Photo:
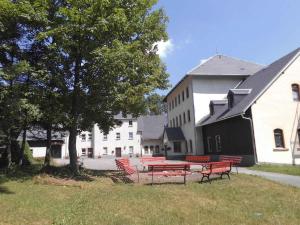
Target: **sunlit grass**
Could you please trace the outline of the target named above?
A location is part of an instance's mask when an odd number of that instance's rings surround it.
[[[108,177],[93,177],[94,181],[76,181],[50,177],[46,175],[38,175],[23,180],[7,178],[2,175],[0,179],[0,224],[102,224],[138,225],[136,224],[173,225],[210,224],[214,225],[225,224],[237,225],[244,224],[278,224],[291,225],[300,224],[300,189],[282,185],[257,177],[239,174],[233,175],[230,181],[226,179],[213,181],[212,184],[206,183],[189,182],[186,186],[179,184],[167,184],[150,186],[143,184],[131,184],[115,183]]]
[[[254,165],[253,167],[249,167],[249,169],[262,171],[271,172],[280,173],[284,174],[300,176],[300,166],[286,165],[268,164],[260,164],[258,165]]]

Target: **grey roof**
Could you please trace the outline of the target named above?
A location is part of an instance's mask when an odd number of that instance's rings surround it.
[[[47,134],[46,130],[39,128],[32,128],[26,132],[26,139],[29,141],[37,141],[41,140],[42,141],[47,139]],[[64,140],[64,139],[66,136],[67,135],[66,132],[52,132],[52,140]],[[20,139],[21,141],[23,132],[22,131],[18,138],[19,141]]]
[[[253,74],[264,67],[264,66],[242,60],[227,56],[221,55],[216,55],[208,59],[195,68],[191,70],[188,74],[193,75],[245,75],[249,75]]]
[[[294,60],[298,57],[300,52],[300,48],[299,48],[277,60],[271,64],[267,67],[259,71],[253,75],[249,77],[236,88],[239,89],[251,89],[250,93],[244,96],[242,100],[230,109],[228,109],[228,106],[224,106],[218,113],[218,115],[214,115],[206,120],[201,122],[201,126],[236,116],[240,115],[246,112],[246,111],[261,95],[284,71],[287,66]]]
[[[137,131],[142,133],[142,139],[145,140],[152,140],[161,139],[163,135],[164,128],[167,122],[165,121],[167,120],[166,115],[149,115],[145,116],[142,116],[138,117],[137,122]]]
[[[123,116],[123,115],[121,112],[114,116],[114,119],[119,120],[133,119],[133,116],[130,114]]]
[[[241,95],[250,94],[252,90],[253,89],[230,89],[229,92],[233,92],[231,93]]]
[[[221,55],[216,55],[209,58],[197,66],[186,74],[169,92],[164,99],[165,102],[167,98],[179,84],[183,82],[187,77],[192,76],[244,76],[246,77],[255,73],[265,67],[255,63],[242,60],[227,56]]]
[[[169,141],[181,141],[185,140],[185,138],[181,128],[179,127],[174,127],[170,128],[168,127],[164,129],[166,130],[165,131]]]

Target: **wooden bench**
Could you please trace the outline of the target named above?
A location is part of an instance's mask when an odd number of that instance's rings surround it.
[[[242,160],[242,156],[234,156],[224,155],[220,155],[219,160],[219,161],[223,162],[221,161],[231,161],[232,163],[232,167],[233,165],[236,169],[237,175],[238,173],[238,166],[241,162]]]
[[[123,158],[125,159],[115,159],[116,165],[118,169],[118,170],[123,171],[125,177],[126,176],[130,176],[136,173],[138,178],[138,183],[139,181],[139,172],[137,166],[135,167],[131,166],[129,162],[129,159]]]
[[[149,169],[148,175],[151,176],[152,176],[152,182],[151,184],[153,185],[154,176],[166,176],[164,177],[173,176],[183,176],[184,178],[184,184],[186,184],[186,176],[191,174],[190,169],[190,165],[188,164],[151,164],[153,165],[148,165],[148,171]]]
[[[144,171],[145,169],[145,168],[149,163],[156,162],[164,162],[166,159],[166,157],[142,157],[141,156],[140,161],[143,166]]]
[[[206,177],[211,184],[210,175],[215,174],[220,174],[221,176],[221,180],[223,175],[227,175],[230,180],[230,177],[229,173],[231,172],[232,162],[230,161],[225,161],[221,162],[212,162],[208,164],[207,165],[207,169],[199,172],[202,174],[201,184],[202,183],[204,178]]]

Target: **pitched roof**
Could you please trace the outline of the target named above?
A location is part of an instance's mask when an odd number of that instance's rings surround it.
[[[263,66],[250,62],[223,55],[216,55],[206,60],[199,65],[195,68],[188,72],[189,75],[239,75],[237,76],[245,75],[249,75],[253,74],[259,70],[263,68]]]
[[[169,141],[180,141],[185,140],[184,134],[183,133],[180,127],[171,127],[173,128],[168,127],[164,129],[166,130],[165,131]]]
[[[265,66],[254,63],[242,60],[227,56],[221,55],[216,55],[214,56],[202,61],[201,63],[186,74],[169,92],[164,99],[165,102],[167,98],[175,89],[178,85],[184,81],[187,77],[192,76],[229,76],[248,76],[253,74],[262,69]]]
[[[299,48],[277,60],[271,64],[267,67],[259,71],[253,75],[249,77],[235,89],[251,89],[250,93],[244,96],[242,100],[230,109],[229,110],[227,105],[223,107],[220,111],[218,115],[214,115],[210,118],[198,125],[201,126],[236,116],[240,115],[246,112],[246,111],[261,95],[283,72],[290,63],[299,56],[300,52],[300,48]]]
[[[165,125],[166,125],[166,115],[149,115],[145,116],[142,116],[138,117],[137,122],[137,130],[138,132],[142,132],[142,139],[145,140],[153,140],[162,138]]]
[[[47,140],[47,134],[46,130],[45,130],[41,128],[32,128],[26,132],[26,139],[29,141],[40,141]],[[67,134],[66,132],[52,132],[52,140],[64,140]],[[19,141],[20,139],[21,141],[23,132],[22,131],[18,138]]]

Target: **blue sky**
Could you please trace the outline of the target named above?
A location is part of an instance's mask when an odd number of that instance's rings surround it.
[[[163,7],[169,19],[168,29],[169,41],[161,48],[162,60],[166,63],[168,71],[170,75],[170,83],[174,85],[191,69],[200,63],[200,61],[218,53],[267,65],[278,58],[300,46],[300,0],[159,0],[158,6]],[[159,93],[167,94],[167,90]]]

